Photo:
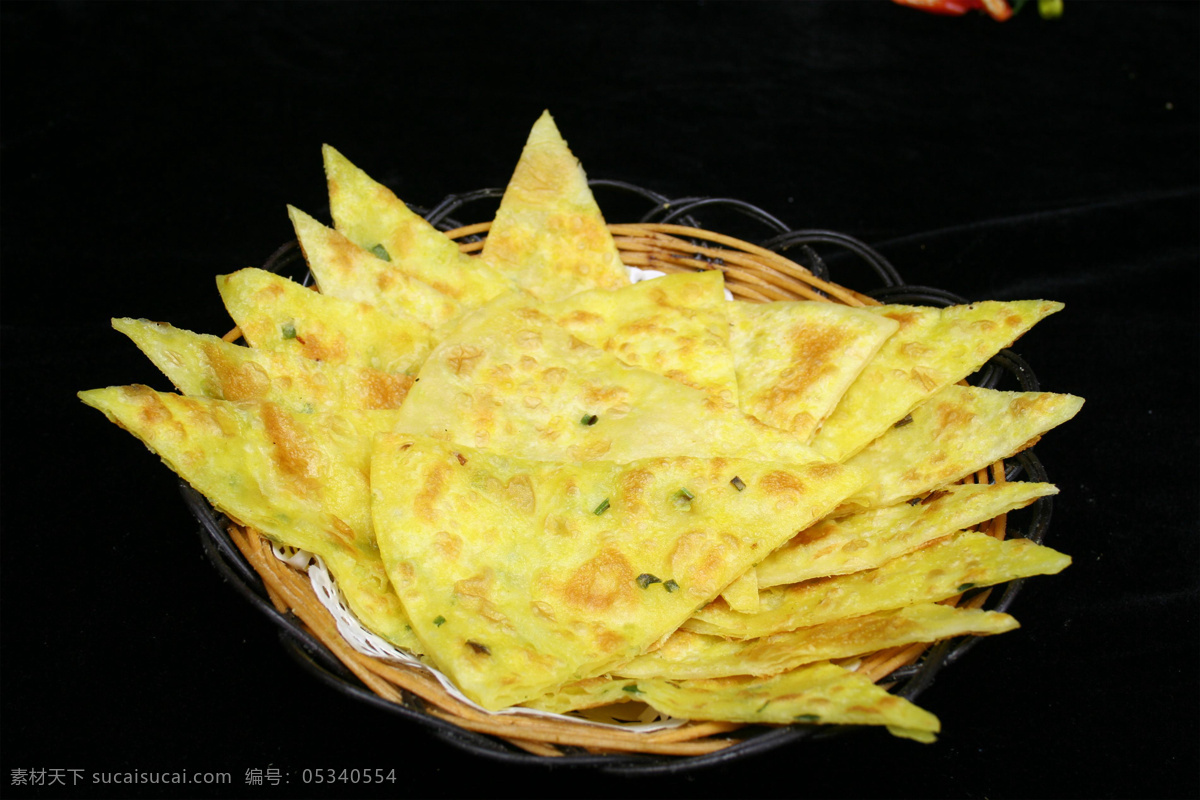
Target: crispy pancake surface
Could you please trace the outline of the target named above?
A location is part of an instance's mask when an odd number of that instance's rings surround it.
[[[834,460],[843,460],[857,453],[938,390],[967,377],[1045,317],[1062,309],[1062,303],[1039,300],[1005,302],[989,301],[944,308],[892,305],[869,307],[865,310],[900,323],[899,328],[884,344],[859,375],[812,440],[814,447]]]
[[[470,315],[434,349],[426,361],[401,410],[400,430],[437,437],[468,446],[548,460],[581,461],[600,459],[622,462],[656,455],[730,456],[798,463],[824,460],[790,433],[768,427],[700,391],[655,373],[629,366],[607,352],[587,345],[550,320],[533,301],[516,294],[502,297]]]
[[[406,319],[382,312],[375,305],[330,297],[310,290],[292,281],[261,269],[247,268],[228,275],[218,276],[217,285],[227,309],[245,338],[253,348],[288,352],[325,363],[357,365],[392,373],[415,373],[435,342],[428,326],[414,319]]]
[[[183,394],[233,401],[270,401],[297,412],[399,408],[413,382],[411,376],[362,367],[321,362],[289,352],[257,349],[233,344],[215,336],[194,333],[163,323],[124,318],[113,320],[113,327],[130,337]]]
[[[544,314],[581,341],[612,354],[626,364],[657,373],[706,392],[725,405],[737,405],[738,382],[732,354],[723,276],[718,270],[693,273],[675,273],[614,290],[599,289],[580,292],[568,298],[539,306]]]
[[[577,158],[572,154],[549,113],[545,111],[533,126],[486,239],[481,257],[488,266],[510,277],[541,300],[560,299],[591,288],[616,289],[630,284],[629,276]]]
[[[336,230],[347,239],[378,258],[391,269],[392,275],[403,275],[421,282],[468,308],[478,307],[492,298],[516,289],[512,279],[495,271],[481,260],[464,255],[456,243],[413,211],[388,188],[378,183],[329,145],[324,145],[323,152],[331,212]]]
[[[1033,575],[1057,573],[1070,564],[1070,558],[1054,550],[1023,539],[1001,541],[981,532],[964,531],[865,571],[764,589],[760,598],[762,610],[754,614],[740,614],[725,608],[723,603],[710,604],[683,625],[692,632],[743,639],[749,639],[909,605],[947,599],[975,587],[987,586]]]
[[[809,441],[852,383],[900,324],[893,319],[856,308],[815,301],[780,301],[768,303],[734,303],[729,306],[730,338],[736,367],[740,404],[744,411],[767,424],[794,432],[801,440]]]
[[[825,513],[857,484],[852,472],[827,463],[800,466],[733,459],[666,457],[621,464],[603,461],[580,463],[538,462],[412,435],[394,434],[376,440],[371,476],[375,528],[388,572],[422,643],[467,695],[487,708],[500,708],[534,698],[565,682],[589,677],[642,652],[676,628],[746,568],[791,536],[798,520]],[[740,491],[731,482],[736,476],[745,486]]]
[[[376,544],[371,521],[367,473],[372,435],[391,428],[397,416],[395,411],[297,414],[269,402],[233,402],[160,393],[142,385],[83,391],[80,398],[141,440],[177,473],[232,519],[255,528],[272,540],[320,555],[326,562],[355,614],[370,628],[399,646],[420,654],[420,644],[412,635],[402,608],[389,583]]]

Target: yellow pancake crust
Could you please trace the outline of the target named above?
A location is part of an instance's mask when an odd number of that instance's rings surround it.
[[[364,250],[377,254],[393,270],[425,283],[469,309],[479,307],[492,298],[517,289],[512,279],[495,271],[482,261],[463,254],[456,243],[413,211],[389,189],[371,178],[330,145],[324,145],[323,152],[331,212],[336,230]]]
[[[730,639],[680,630],[670,636],[659,649],[638,657],[611,670],[616,676],[637,678],[702,679],[740,675],[769,675],[781,673],[809,663],[847,658],[919,642],[932,642],[964,635],[991,635],[1015,629],[1018,622],[1008,614],[929,603],[869,614],[747,640]]]
[[[813,451],[790,434],[765,425],[682,383],[624,364],[617,357],[579,341],[544,315],[534,301],[510,294],[471,314],[431,352],[403,405],[400,430],[444,439],[464,445],[545,460],[582,461],[601,459],[622,462],[657,455],[728,456],[797,463],[819,460]]]
[[[818,301],[779,301],[767,303],[732,302],[727,311],[730,321],[730,341],[736,368],[741,409],[767,424],[792,432],[808,442],[858,375],[900,325],[893,319],[856,308]]]
[[[957,484],[935,491],[916,505],[906,502],[839,517],[831,516],[799,533],[756,567],[757,585],[763,588],[876,568],[891,559],[917,549],[934,540],[974,526],[1007,512],[1028,505],[1039,497],[1057,494],[1057,488],[1047,483],[1012,482],[996,484]]]
[[[827,662],[803,666],[771,677],[738,676],[722,678],[673,680],[664,678],[614,679],[579,685],[563,697],[552,696],[532,702],[529,706],[564,711],[574,701],[588,707],[618,699],[618,694],[644,703],[674,718],[774,725],[801,723],[887,726],[891,734],[927,743],[933,741],[941,726],[935,716],[873,683],[866,677]]]
[[[894,559],[872,570],[765,589],[760,593],[762,610],[755,614],[739,614],[729,610],[720,602],[708,605],[683,625],[692,632],[750,640],[831,621],[919,603],[943,600],[975,587],[982,587],[1039,574],[1055,574],[1070,564],[1070,557],[1025,539],[1001,541],[982,533],[966,531],[942,539],[912,553]]]
[[[367,475],[372,435],[393,427],[396,411],[296,414],[269,402],[234,402],[156,392],[144,386],[126,386],[80,392],[80,399],[141,440],[218,509],[239,523],[252,527],[274,541],[316,553],[324,559],[352,610],[367,627],[397,645],[417,654],[422,652],[384,570],[372,529]]]
[[[325,296],[275,274],[257,268],[247,268],[228,275],[218,276],[217,284],[226,308],[251,346],[257,349],[287,352],[326,363],[368,367],[386,372],[415,374],[433,347],[433,334],[426,325],[382,312],[374,305]]]
[[[625,363],[665,376],[706,392],[723,403],[736,407],[738,386],[730,344],[723,274],[717,270],[696,273],[678,273],[636,283],[620,289],[585,291],[539,307],[544,314],[581,341],[610,353]]]
[[[361,367],[352,367],[316,361],[288,352],[262,350],[233,344],[216,337],[175,328],[169,324],[124,318],[112,320],[114,328],[130,337],[183,394],[233,401],[269,401],[298,412],[333,412],[358,409],[398,409],[414,381],[410,376]]]
[[[387,313],[406,319],[414,319],[431,328],[437,328],[460,316],[464,309],[456,299],[368,252],[338,232],[323,225],[297,209],[289,206],[289,213],[304,256],[322,294],[351,301],[368,303]]]
[[[568,148],[549,113],[543,113],[533,127],[514,172],[506,188],[480,257],[497,272],[512,277],[519,285],[541,300],[557,300],[591,288],[616,289],[630,284],[629,276],[579,163]]]
[[[891,429],[845,462],[862,470],[870,477],[863,489],[847,501],[847,507],[876,508],[916,497],[956,481],[1034,444],[1042,434],[1076,416],[1085,401],[1073,395],[1038,392],[1005,392],[969,386],[953,385],[946,387],[911,412],[911,422]]]
[[[795,530],[793,520],[828,511],[856,484],[853,474],[826,463],[800,466],[732,459],[656,458],[621,464],[610,462],[562,463],[535,461],[399,433],[377,438],[371,466],[372,515],[384,563],[418,638],[461,690],[485,708],[498,709],[534,698],[565,682],[587,678],[639,654],[673,630],[761,556],[781,544]],[[745,484],[741,491],[730,483],[735,475]]]
[[[889,338],[848,389],[811,442],[824,455],[839,461],[850,457],[902,419],[921,402],[945,386],[956,383],[979,369],[991,356],[1014,341],[1042,319],[1064,307],[1061,303],[1039,300],[1005,302],[989,301],[945,308],[892,305],[869,307],[865,310],[900,323],[899,329]]]

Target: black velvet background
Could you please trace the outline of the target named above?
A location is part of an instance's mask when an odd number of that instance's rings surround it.
[[[275,4],[5,3],[0,7],[2,74],[2,286],[3,514],[0,547],[3,649],[0,780],[3,796],[346,796],[1195,797],[1199,792],[1197,374],[1200,5],[1068,1],[1062,20],[1040,20],[1032,4],[1010,21],[936,17],[887,3]],[[1079,418],[1046,436],[1036,450],[1061,490],[1047,542],[1075,558],[1062,576],[1029,580],[1013,609],[1023,628],[979,645],[920,698],[944,723],[939,743],[923,747],[873,730],[795,746],[677,777],[632,779],[591,771],[509,766],[471,756],[409,723],[342,697],[301,671],[278,646],[273,630],[207,564],[172,474],[140,444],[74,398],[80,389],[139,382],[167,389],[166,380],[107,322],[111,316],[151,317],[204,333],[228,330],[213,276],[260,263],[291,234],[285,203],[328,220],[319,146],[328,141],[412,204],[507,180],[530,125],[548,107],[591,176],[631,180],[670,196],[725,195],[753,202],[794,226],[840,229],[878,246],[910,282],[944,287],[972,299],[1047,297],[1067,304],[1017,345],[1049,389],[1088,398]],[[229,771],[232,786],[93,786],[93,772]],[[302,769],[396,769],[398,782],[367,787],[303,785]],[[16,786],[19,770],[82,770],[75,786]],[[287,786],[247,786],[247,769],[280,768]],[[849,267],[835,279],[868,290],[874,279]]]

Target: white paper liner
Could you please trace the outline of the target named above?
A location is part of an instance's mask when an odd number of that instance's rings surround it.
[[[270,543],[275,556],[293,568],[306,572],[316,597],[334,618],[339,632],[345,641],[357,651],[370,657],[397,662],[420,669],[431,675],[455,698],[484,713],[500,715],[519,715],[562,720],[574,723],[645,733],[675,728],[685,724],[687,720],[668,717],[650,708],[637,722],[626,721],[599,710],[591,710],[579,713],[591,713],[591,718],[516,707],[493,711],[483,708],[468,698],[441,672],[431,667],[367,629],[355,616],[348,606],[344,597],[320,556],[298,549]]]
[[[664,276],[668,273],[656,270],[644,269],[635,267],[626,266],[631,282],[636,283]],[[724,293],[727,301],[733,301],[734,297],[732,293],[729,289],[724,289]]]

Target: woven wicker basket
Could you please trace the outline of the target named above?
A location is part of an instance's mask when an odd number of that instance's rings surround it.
[[[203,498],[184,484],[185,498],[203,524],[202,538],[214,564],[279,626],[285,647],[303,665],[341,691],[423,723],[441,737],[478,754],[509,761],[598,766],[614,772],[676,771],[730,759],[799,739],[842,732],[837,726],[794,725],[776,728],[699,720],[653,733],[602,727],[572,720],[486,713],[458,700],[426,671],[367,656],[347,645],[304,574],[276,558],[269,541],[215,513]],[[803,299],[862,306],[887,301],[944,305],[966,301],[938,290],[905,286],[887,260],[859,241],[829,231],[792,231],[759,209],[737,201],[703,198],[675,202],[627,184],[596,181],[594,187],[613,187],[638,194],[655,204],[646,222],[609,225],[626,266],[671,272],[719,269],[736,300],[750,302]],[[857,670],[912,700],[944,665],[960,657],[974,640],[969,638],[929,645],[917,644],[865,656]],[[829,281],[813,244],[832,245],[871,266],[886,286],[872,297]],[[472,201],[499,196],[498,189],[453,196],[425,215],[470,253],[480,250],[490,222],[462,226],[448,215]],[[774,237],[758,245],[693,226],[695,210],[733,211],[774,229]],[[995,384],[1003,371],[1013,375],[1023,390],[1036,390],[1037,382],[1027,365],[1010,351],[1002,351],[974,380],[979,385]],[[1000,483],[1024,472],[1032,481],[1046,478],[1033,453],[1025,451],[1006,464],[999,462],[968,480]],[[1021,582],[1016,580],[994,594],[987,590],[947,602],[1006,609]],[[1043,498],[1030,507],[1020,535],[1040,542],[1049,523],[1049,499]],[[303,263],[294,241],[277,251],[266,266],[276,271]],[[1006,519],[1003,515],[980,527],[998,537],[1005,537]],[[812,270],[783,256],[779,251],[799,247]]]

